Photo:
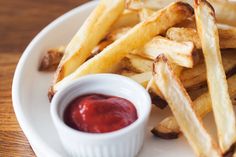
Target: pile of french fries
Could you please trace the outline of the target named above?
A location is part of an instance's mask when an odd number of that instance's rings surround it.
[[[178,138],[182,132],[195,152],[197,156],[206,157],[217,157],[232,153],[233,154],[236,141],[236,126],[235,115],[232,104],[236,104],[236,2],[232,2],[227,0],[198,0],[185,0],[181,1],[169,0],[101,0],[69,43],[65,48],[55,49],[44,57],[40,69],[46,71],[56,70],[53,84],[49,92],[50,98],[59,90],[74,80],[85,75],[97,73],[114,73],[129,77],[139,83],[148,90],[152,98],[154,105],[162,109],[169,106],[173,114],[166,118],[155,126],[151,131],[155,136],[166,139],[171,139]],[[217,129],[218,140],[213,139],[203,125],[202,120],[209,112],[213,112],[214,117]],[[56,54],[57,50],[61,55],[62,51],[64,56]]]

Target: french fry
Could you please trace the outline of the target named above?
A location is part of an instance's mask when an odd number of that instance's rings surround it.
[[[124,58],[122,59],[120,65],[121,63],[121,67],[125,68],[125,69],[139,73],[147,72],[151,72],[152,67],[153,65],[153,61],[139,56],[138,55],[130,54],[128,55]]]
[[[91,53],[92,55],[93,56],[99,53],[105,48],[116,40],[118,39],[127,33],[131,28],[132,27],[123,27],[115,29],[108,34],[97,46],[93,49]]]
[[[70,75],[65,78],[61,81],[55,84],[53,88],[54,92],[61,88],[63,86],[67,85],[70,81],[82,76],[89,74],[95,73],[110,72],[112,71],[114,66],[119,63],[122,58],[123,58],[130,52],[141,47],[155,36],[166,31],[167,29],[176,24],[193,15],[193,11],[191,6],[185,3],[181,2],[177,2],[171,4],[167,7],[154,13],[151,17],[144,21],[138,24],[134,27],[124,36],[117,40],[106,48],[100,53],[86,62]]]
[[[183,28],[181,27],[188,28],[195,28],[196,30],[195,16],[193,16],[189,18],[180,23],[173,27],[178,27]]]
[[[122,27],[114,30],[105,37],[106,40],[110,40],[113,41],[117,40],[126,34],[127,34],[127,32],[132,28],[130,27]]]
[[[180,42],[172,41],[168,39],[161,36],[156,36],[158,37],[155,37],[149,42],[144,46],[144,48],[134,52],[140,55],[154,60],[156,57],[162,53],[166,54],[165,55],[171,62],[184,67],[192,68],[194,64],[195,61],[193,60],[196,58],[197,54],[193,52],[194,46],[192,42]]]
[[[52,49],[48,50],[46,54],[44,55],[42,59],[39,67],[39,71],[55,71],[57,68],[64,53],[64,47],[58,47],[60,48]]]
[[[152,77],[151,72],[153,64],[153,61],[151,60],[146,59],[136,55],[130,54],[129,53],[121,62],[121,66],[129,71],[137,72],[142,74],[136,74],[132,76],[128,75],[128,77],[129,77],[145,87],[151,94],[153,104],[162,109],[166,107],[167,105],[167,104],[160,92],[160,91],[151,80]],[[174,70],[177,76],[179,76],[183,68],[177,65],[172,65],[174,66]],[[155,51],[155,49],[152,50]]]
[[[141,84],[145,89],[147,85],[152,76],[152,72],[150,71],[148,72],[141,73],[139,74],[132,75],[128,78],[130,78],[140,84]]]
[[[174,139],[178,138],[181,134],[181,131],[179,126],[174,116],[170,116],[166,118],[159,123],[151,130],[152,134],[156,136],[157,137],[164,139]]]
[[[118,74],[128,77],[132,77],[136,75],[138,75],[138,74],[132,71],[124,69],[120,69],[122,70],[117,73]]]
[[[94,48],[93,49],[89,58],[88,59],[92,58],[93,57],[99,53],[109,45],[115,41],[109,40],[105,39],[107,40],[103,40]]]
[[[146,90],[149,91],[150,95],[151,95],[152,103],[154,104],[161,109],[163,109],[168,105],[165,99],[160,90],[154,81],[153,75],[146,86]],[[183,69],[184,68],[175,64],[171,63],[172,68],[176,76],[179,77],[181,73],[181,72]]]
[[[164,98],[160,92],[160,91],[157,86],[153,83],[149,83],[151,82],[150,80],[152,77],[152,72],[150,71],[148,72],[141,73],[139,74],[129,75],[131,73],[128,73],[128,75],[125,73],[124,75],[122,72],[122,75],[127,76],[138,83],[140,84],[149,91],[152,101],[152,103],[161,109],[163,109],[167,106],[167,102],[164,99]]]
[[[150,17],[155,11],[151,9],[146,8],[142,8],[139,12],[140,21],[143,21]]]
[[[158,37],[155,37],[144,46],[144,48],[141,48],[134,51],[133,54],[137,54],[150,59],[155,59],[159,54],[164,52],[166,55],[172,62],[182,66],[192,68],[195,63],[196,62],[198,57],[197,55],[198,54],[193,51],[194,47],[193,43],[191,42],[180,42],[172,41],[166,38],[160,36],[156,36]],[[103,41],[94,49],[93,54],[97,54],[107,46],[114,41],[118,39],[127,33],[130,28],[125,27],[112,32],[105,38],[107,39]],[[139,71],[142,72],[144,71]]]
[[[122,75],[126,76],[134,80],[146,88],[151,94],[153,103],[157,106],[163,109],[163,108],[167,106],[167,104],[164,99],[160,92],[160,91],[156,86],[151,80],[152,76],[152,72],[151,72],[153,64],[153,61],[148,59],[143,58],[139,56],[133,54],[129,54],[123,59],[122,60],[120,64],[121,64],[121,68],[126,69],[125,74],[123,70],[121,74]],[[179,76],[183,68],[179,66],[175,65],[173,65],[176,75]],[[140,74],[136,74],[132,75],[132,71]],[[128,70],[128,74],[127,72]]]
[[[173,71],[167,59],[164,55],[160,55],[154,64],[153,73],[154,81],[159,88],[161,92],[165,98],[175,117],[182,131],[195,152],[197,156],[206,157],[214,157],[221,156],[220,152],[217,146],[211,137],[203,126],[201,120],[197,116],[192,108],[193,104],[191,100],[180,81]]]
[[[123,0],[101,0],[97,7],[96,7],[75,35],[67,46],[65,50],[65,53],[58,67],[55,77],[54,83],[58,82],[78,68],[91,54],[92,49],[98,44],[100,40],[104,38],[111,26],[123,11],[125,6],[125,1]]]
[[[158,87],[155,83],[154,80],[153,76],[151,76],[151,78],[148,83],[146,87],[146,89],[150,94],[152,102],[152,104],[153,104],[158,107],[158,108],[163,109],[167,106],[168,106],[168,104],[165,99]]]
[[[177,138],[181,131],[176,120],[174,116],[170,116],[161,121],[153,130],[153,133],[155,133],[155,135],[165,139],[170,139]],[[194,110],[197,115],[202,119],[210,112],[212,111],[212,107],[211,98],[208,91],[204,93],[199,96],[199,97],[194,100],[193,105]],[[227,79],[229,89],[229,93],[232,100],[234,100],[236,97],[236,74]]]
[[[205,85],[195,89],[185,89],[189,92],[188,93],[192,100],[194,100],[204,93],[205,92],[209,91],[208,90],[207,86],[207,82]]]
[[[140,22],[139,13],[136,11],[125,9],[124,11],[111,27],[110,30],[113,30],[118,29],[124,27],[132,27],[139,23]]]
[[[219,44],[219,39],[217,27],[214,15],[214,10],[208,2],[204,0],[195,0],[195,15],[198,33],[201,40],[202,47],[206,65],[207,73],[207,77],[208,87],[211,98],[213,111],[216,124],[220,148],[223,153],[226,153],[236,141],[236,126],[235,115],[233,109],[232,103],[230,99],[228,91],[228,87],[224,70],[222,63],[221,54]]]
[[[141,10],[143,8],[143,4],[142,0],[126,0],[126,8],[130,10],[137,11]]]
[[[214,8],[216,12],[216,16],[217,22],[226,24],[234,26],[236,26],[236,2],[233,0],[208,0],[210,3]],[[164,7],[168,5],[173,2],[175,2],[178,0],[143,0],[143,6],[147,8],[154,9],[159,9]],[[180,0],[187,3],[188,3],[193,6],[193,0]]]
[[[152,70],[153,62],[154,61],[149,59],[141,57],[142,56],[132,54],[128,54],[125,58],[123,58],[119,64],[120,64],[121,68],[128,69],[126,70],[132,71],[138,73],[142,73],[151,72]],[[183,67],[176,65],[174,65],[173,64],[176,75],[180,75],[183,69]],[[191,76],[191,73],[189,71],[185,70],[187,73],[187,74],[183,76],[194,77],[196,76]],[[229,63],[229,67],[233,66],[230,64]],[[235,67],[236,69],[236,60],[235,62]],[[147,79],[150,80],[150,78]],[[233,64],[234,62],[232,63]]]
[[[204,62],[201,61],[200,63],[189,69],[184,69],[179,66],[175,65],[175,69],[174,70],[177,76],[180,76],[180,78],[184,86],[187,90],[193,90],[198,89],[204,86],[206,86],[207,82],[205,81],[207,80],[206,75],[206,70]],[[125,68],[130,71],[134,71],[139,73],[141,72],[140,76],[144,75],[146,79],[141,79],[145,82],[147,82],[151,79],[151,75],[147,75],[152,69],[152,67],[153,61],[134,55],[130,54],[123,59],[122,59],[121,63],[121,67]],[[222,50],[222,61],[226,74],[227,78],[236,73],[236,57],[235,52],[236,54],[236,49],[224,49],[226,50]],[[142,85],[143,83],[138,82]]]
[[[187,88],[187,90],[196,89],[206,85],[206,69],[205,64],[200,62],[200,63],[196,65],[191,69],[186,69],[182,71],[181,76],[181,80],[183,83],[185,88]],[[222,50],[222,61],[225,72],[227,77],[235,73],[236,73],[236,49],[229,49],[225,50]]]
[[[234,1],[235,2],[228,0],[209,0],[209,1],[214,8],[215,9],[217,22],[226,24],[234,26],[236,26],[236,2]]]
[[[197,33],[196,29],[192,28],[183,28],[173,27],[169,29],[166,34],[167,38],[168,38],[175,41],[182,42],[190,41],[194,43],[194,44],[197,49],[201,49],[202,47],[201,42]],[[236,29],[235,27],[232,27],[228,28],[219,28],[220,47],[222,49],[232,48],[236,48]]]
[[[165,7],[171,3],[178,1],[179,0],[143,0],[143,6],[146,8],[148,8],[156,10],[160,9],[164,7]],[[193,4],[192,0],[180,0],[187,3],[188,3],[192,5]]]

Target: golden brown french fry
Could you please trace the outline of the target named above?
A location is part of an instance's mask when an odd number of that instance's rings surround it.
[[[180,81],[173,71],[167,59],[164,55],[160,55],[154,64],[153,73],[154,80],[156,84],[159,88],[164,97],[172,111],[182,131],[195,152],[197,156],[206,157],[214,157],[221,156],[220,152],[217,146],[205,129],[202,124],[201,120],[197,116],[192,108],[193,104],[191,100]]]
[[[127,34],[127,32],[133,27],[123,27],[116,29],[109,33],[105,38],[106,40],[110,40],[113,41],[117,40],[126,34]]]
[[[160,91],[152,81],[151,79],[152,77],[151,72],[153,65],[153,61],[151,60],[146,59],[136,55],[130,54],[129,53],[121,62],[121,67],[130,71],[136,72],[142,74],[129,75],[130,78],[133,79],[145,87],[152,95],[152,99],[158,107],[164,108],[167,104],[164,99],[160,92]],[[173,65],[176,75],[179,76],[183,68],[177,65]],[[157,101],[161,99],[162,100],[161,102],[159,101]],[[159,105],[158,102],[160,103]]]
[[[164,139],[175,139],[179,137],[181,133],[180,127],[179,126],[174,116],[170,116],[166,118],[159,123],[151,130],[152,134],[156,136],[157,137]]]
[[[196,48],[200,49],[201,47],[201,43],[198,35],[196,29],[192,28],[185,28],[173,27],[169,29],[168,30],[166,34],[166,37],[172,40],[180,42],[189,41],[193,42]]]
[[[193,16],[191,17],[176,25],[175,27],[178,27],[183,28],[181,27],[188,28],[195,28],[196,30],[195,16]]]
[[[126,69],[122,69],[116,74],[119,74],[127,77],[131,77],[139,74],[137,74],[137,73]]]
[[[120,65],[121,63],[121,67],[125,68],[125,69],[139,73],[147,72],[151,72],[152,67],[153,65],[153,61],[139,56],[138,55],[130,54],[128,55],[124,58],[122,59]]]
[[[154,13],[151,17],[144,21],[138,24],[134,27],[124,36],[117,40],[105,49],[100,53],[86,62],[70,75],[65,78],[61,81],[56,84],[53,88],[54,92],[71,82],[73,80],[81,76],[94,73],[111,72],[114,66],[120,62],[122,58],[123,58],[130,52],[136,49],[141,47],[155,36],[165,31],[172,26],[176,24],[193,15],[193,11],[191,6],[185,3],[181,2],[177,2],[171,4],[167,7]]]
[[[137,54],[142,56],[153,60],[154,59],[160,54],[164,52],[166,55],[172,62],[182,66],[189,67],[189,68],[193,67],[194,63],[195,63],[197,58],[198,58],[197,53],[194,53],[193,48],[194,50],[194,46],[192,42],[180,42],[172,41],[166,38],[160,36],[156,36],[158,37],[155,37],[144,46],[144,48],[141,48],[134,51],[133,54]],[[97,54],[99,52],[102,50],[112,42],[109,41],[114,41],[118,39],[127,33],[130,29],[130,28],[125,27],[112,32],[107,36],[105,40],[98,45],[93,53]],[[143,66],[138,64],[138,60],[137,58],[137,63],[138,67],[142,67]],[[124,64],[128,61],[126,57]],[[141,70],[136,72],[145,72]],[[125,65],[129,68],[130,63],[129,65]],[[151,71],[151,68],[149,68],[149,71]],[[142,58],[140,61],[142,62]],[[133,70],[135,69],[131,69],[129,70]],[[152,66],[151,64],[150,67]]]
[[[60,48],[52,49],[48,50],[46,54],[44,55],[42,59],[39,67],[39,71],[44,71],[48,72],[48,71],[52,72],[50,71],[55,71],[57,68],[64,53],[64,47],[58,47]]]
[[[156,57],[162,53],[166,54],[165,55],[171,62],[184,67],[192,68],[194,64],[194,59],[195,59],[197,55],[193,50],[194,50],[194,46],[192,42],[178,42],[170,40],[161,36],[156,36],[158,37],[155,37],[149,42],[145,45],[143,49],[138,50],[134,52],[140,55],[151,59],[155,59]]]
[[[142,8],[139,12],[140,21],[143,21],[150,17],[155,11],[151,9],[146,8]]]
[[[184,28],[172,27],[167,31],[166,36],[168,38],[175,41],[182,42],[190,41],[194,43],[194,44],[197,49],[202,49],[201,42],[197,33],[196,29],[192,28]],[[223,49],[232,48],[236,48],[236,29],[235,27],[231,27],[225,28],[220,27],[219,29],[218,27],[219,32],[220,44],[220,48]]]
[[[109,33],[108,34],[97,46],[93,49],[91,53],[92,55],[93,56],[99,53],[105,48],[116,40],[120,38],[128,32],[131,28],[132,27],[123,27],[115,29]]]
[[[157,10],[162,8],[165,7],[171,3],[178,1],[179,0],[143,0],[143,7],[147,8],[156,9],[154,10],[158,9]],[[180,0],[187,3],[188,3],[192,5],[193,4],[192,0]]]
[[[115,41],[109,40],[103,40],[94,48],[93,49],[91,52],[91,54],[89,58],[88,59],[92,58],[93,57],[99,53],[109,45]]]
[[[142,0],[126,0],[126,8],[130,10],[136,11],[140,11],[143,7],[144,9],[143,4]]]
[[[125,9],[124,11],[111,27],[110,30],[113,30],[118,29],[124,27],[132,27],[139,23],[140,21],[139,15],[138,11],[136,11]]]
[[[152,72],[150,71],[148,72],[146,72],[142,73],[129,76],[129,78],[133,79],[135,81],[140,84],[141,84],[145,89],[147,85],[152,76]]]
[[[226,0],[209,0],[209,1],[214,8],[215,12],[216,12],[216,16],[217,22],[226,24],[234,26],[236,26],[236,1],[232,2],[234,1]]]
[[[153,103],[158,107],[163,109],[164,108],[168,105],[167,104],[164,99],[160,92],[160,91],[152,81],[152,73],[151,73],[153,65],[153,61],[139,56],[133,54],[129,54],[124,58],[122,60],[120,64],[121,64],[121,68],[126,69],[126,71],[122,71],[121,75],[127,76],[145,87],[148,92],[151,93]],[[173,65],[176,75],[179,76],[181,72],[183,69],[184,68],[176,65]],[[140,74],[136,74],[132,75],[132,71]],[[127,72],[128,69],[128,74]]]
[[[150,79],[152,78],[152,72],[150,71],[138,74],[129,75],[132,73],[124,73],[122,70],[122,75],[127,76],[135,81],[140,84],[149,91],[150,95],[152,99],[152,103],[158,107],[162,109],[164,109],[167,105],[167,104],[160,92],[160,91],[156,86],[154,83],[152,83]]]
[[[226,28],[218,26],[219,35],[220,41],[220,48],[236,48],[235,43],[236,45],[235,39],[236,41],[236,27],[224,27]]]
[[[190,95],[191,99],[194,100],[198,97],[204,93],[208,91],[207,84],[207,82],[205,85],[195,89],[191,89],[189,90],[185,89],[187,90],[189,95]]]
[[[204,63],[200,62],[200,63],[196,65],[191,69],[184,69],[181,74],[181,80],[183,83],[185,88],[186,88],[189,90],[193,89],[197,89],[201,87],[206,85],[206,68]],[[236,73],[236,49],[227,49],[223,50],[222,51],[222,61],[225,72],[227,76],[229,76],[235,73]]]
[[[55,76],[55,83],[61,80],[65,77],[70,74],[78,68],[91,54],[92,49],[97,45],[100,40],[104,38],[111,26],[123,11],[125,6],[125,1],[123,0],[101,0],[97,7],[96,7],[78,31],[74,36],[66,48],[65,53],[60,63],[56,73]]]
[[[184,69],[179,66],[175,65],[175,69],[174,70],[177,76],[180,76],[180,78],[183,84],[186,89],[191,91],[192,90],[198,89],[204,86],[206,86],[207,82],[206,81],[206,70],[205,65],[203,61],[200,62],[200,63],[189,69]],[[121,60],[121,67],[125,68],[130,71],[138,72],[139,73],[141,72],[140,76],[145,75],[146,80],[142,79],[144,82],[148,82],[151,78],[151,75],[147,75],[152,69],[152,67],[153,61],[146,59],[136,55],[129,54],[128,56]],[[227,77],[229,77],[234,74],[236,73],[236,57],[235,52],[236,54],[236,49],[224,49],[226,50],[222,50],[222,60],[223,64]]]
[[[124,58],[123,58],[119,64],[120,64],[121,68],[128,69],[126,70],[132,71],[138,73],[142,73],[151,72],[152,70],[153,62],[154,61],[149,59],[141,57],[141,56],[133,54],[129,54]],[[181,73],[183,69],[183,67],[177,65],[173,65],[175,69],[174,70],[177,76],[178,74],[178,77]],[[188,74],[186,74],[183,76],[193,77],[196,75],[192,76],[191,73],[189,71],[185,70]],[[149,79],[146,81],[150,80],[150,77],[146,79]],[[236,61],[235,62],[235,69],[236,67]],[[230,66],[231,68],[231,63]],[[236,57],[234,58],[236,59]]]
[[[217,22],[226,24],[234,26],[236,26],[236,2],[233,0],[208,0],[214,8],[216,12],[216,16]],[[164,7],[173,2],[175,2],[178,0],[143,0],[143,6],[147,8],[155,9],[159,9]],[[193,5],[193,0],[180,0],[182,1],[191,4],[189,5]]]
[[[153,133],[158,136],[165,139],[170,139],[177,138],[181,131],[176,120],[174,116],[170,116],[161,121],[153,130]],[[206,114],[212,111],[212,107],[211,98],[208,92],[202,93],[199,97],[194,100],[193,105],[194,110],[197,115],[202,119],[206,116]],[[227,79],[229,89],[229,93],[232,100],[236,98],[236,94],[235,96],[236,90],[236,74]]]
[[[221,54],[219,44],[219,37],[216,22],[214,15],[214,10],[208,2],[204,0],[195,0],[195,15],[198,33],[201,40],[202,47],[206,65],[207,73],[207,77],[208,87],[211,98],[213,111],[216,124],[220,148],[223,153],[226,153],[236,141],[236,125],[235,116],[231,100],[230,99],[228,91],[228,87],[224,70],[222,63]]]

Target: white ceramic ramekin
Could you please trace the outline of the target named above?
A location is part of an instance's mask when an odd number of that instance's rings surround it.
[[[51,116],[59,134],[61,140],[65,148],[70,155],[76,157],[133,157],[137,155],[142,146],[144,139],[145,132],[145,128],[147,123],[151,108],[151,103],[149,95],[143,87],[129,78],[118,75],[112,74],[95,74],[82,77],[72,83],[63,89],[57,92],[53,98],[51,104]],[[132,102],[136,108],[138,115],[138,119],[130,125],[126,127],[116,131],[108,133],[97,134],[91,133],[87,133],[75,130],[66,125],[63,120],[63,116],[64,110],[69,103],[75,98],[82,95],[91,93],[96,93],[114,96],[118,96],[126,99]]]

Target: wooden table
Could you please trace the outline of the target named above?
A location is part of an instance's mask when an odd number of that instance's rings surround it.
[[[33,152],[16,119],[15,114],[12,107],[11,90],[12,80],[16,65],[23,51],[27,45],[32,39],[39,31],[53,20],[64,13],[71,9],[76,7],[88,1],[89,0],[0,0],[0,68],[0,157],[15,157],[19,156],[22,157],[35,156]]]

